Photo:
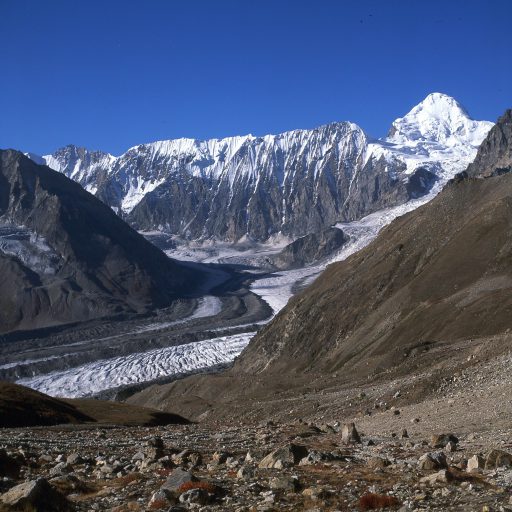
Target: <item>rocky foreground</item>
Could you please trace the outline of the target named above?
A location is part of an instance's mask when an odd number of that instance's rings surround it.
[[[410,436],[405,429],[369,436],[357,431],[353,424],[264,423],[253,427],[233,426],[222,429],[194,424],[162,427],[115,427],[75,426],[0,430],[0,510],[75,511],[147,511],[152,510],[253,511],[306,510],[312,511],[367,510],[512,511],[512,429],[479,434],[422,433],[418,430],[419,418],[411,421]]]

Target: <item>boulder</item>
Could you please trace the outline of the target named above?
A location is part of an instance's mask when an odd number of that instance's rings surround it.
[[[237,474],[237,478],[240,479],[250,479],[254,477],[255,473],[255,471],[253,467],[249,466],[243,466],[238,470]]]
[[[448,443],[452,443],[457,445],[459,440],[454,434],[448,433],[450,434],[433,434],[430,439],[430,443],[429,443],[432,448],[445,448]]]
[[[149,439],[147,443],[147,447],[145,451],[145,455],[147,459],[153,460],[157,460],[164,456],[164,445],[163,441],[160,437],[156,436]]]
[[[0,503],[12,508],[22,510],[34,510],[38,512],[63,512],[71,510],[71,505],[62,494],[57,491],[43,478],[23,483],[12,488],[0,497]]]
[[[431,485],[438,483],[447,483],[453,480],[453,477],[451,473],[445,469],[438,472],[424,477],[420,479],[420,483],[425,483]]]
[[[212,457],[212,459],[211,463],[216,465],[220,465],[226,463],[226,461],[230,455],[231,454],[229,454],[225,452],[215,452]]]
[[[175,504],[176,498],[168,491],[161,489],[152,494],[149,504],[148,504],[150,509],[154,509],[160,506]]]
[[[259,468],[266,469],[273,468],[277,469],[298,464],[302,459],[308,455],[308,452],[305,446],[297,445],[292,443],[275,450],[262,459],[259,464]]]
[[[210,494],[204,489],[198,488],[196,489],[191,489],[185,492],[180,495],[179,500],[182,503],[202,505],[208,504],[210,500]]]
[[[49,473],[50,476],[57,476],[69,473],[73,470],[72,466],[70,465],[65,462],[60,462],[52,468]]]
[[[190,482],[194,482],[198,481],[198,478],[190,472],[184,470],[180,468],[176,468],[167,479],[161,487],[161,490],[175,492],[184,484]]]
[[[467,466],[466,468],[467,472],[470,472],[478,470],[483,469],[485,465],[485,460],[481,455],[477,454],[474,454],[467,462]]]
[[[84,460],[80,454],[76,453],[71,453],[66,459],[66,463],[70,465],[82,464],[84,461]]]
[[[493,449],[486,455],[485,462],[485,470],[494,469],[500,467],[512,467],[512,454],[502,450],[497,449]]]
[[[284,491],[297,492],[300,488],[300,484],[298,479],[296,476],[292,476],[280,475],[282,476],[277,476],[270,479],[269,484],[270,489],[275,490],[280,490]]]
[[[425,454],[419,458],[418,463],[419,469],[424,470],[437,470],[447,468],[447,464],[446,455],[442,452],[431,452]]]

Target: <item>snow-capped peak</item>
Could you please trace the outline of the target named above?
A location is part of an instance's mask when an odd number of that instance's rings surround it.
[[[445,94],[436,92],[430,94],[403,117],[396,119],[393,123],[387,141],[404,144],[405,143],[424,142],[437,143],[447,146],[454,146],[462,143],[476,146],[480,144],[485,135],[493,123],[484,123],[471,119],[464,107],[453,98]]]

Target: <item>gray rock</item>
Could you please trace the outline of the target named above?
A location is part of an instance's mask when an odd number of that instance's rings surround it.
[[[43,478],[39,478],[16,486],[0,496],[0,502],[8,506],[18,510],[34,510],[38,512],[64,512],[71,509],[70,504],[62,494],[52,488],[50,484]]]
[[[468,167],[467,172],[468,176],[473,177],[490,177],[504,174],[512,170],[512,110],[507,110],[498,120],[495,126],[491,129],[486,138],[482,143],[474,160]]]
[[[432,434],[429,445],[433,448],[445,448],[448,443],[452,443],[456,446],[459,441],[457,437],[453,434],[449,433],[449,434]]]
[[[159,437],[151,437],[147,442],[147,446],[144,452],[145,458],[149,459],[154,461],[159,459],[165,455],[164,449],[164,445],[163,440]]]
[[[208,504],[210,500],[210,496],[208,492],[204,489],[190,489],[180,495],[179,500],[182,503],[195,504],[204,505]]]
[[[195,482],[199,480],[193,473],[184,470],[178,467],[174,469],[172,473],[161,487],[162,490],[166,490],[172,492],[177,491],[181,485],[190,482]]]
[[[281,490],[286,491],[297,492],[300,488],[300,484],[298,478],[294,476],[281,475],[281,476],[272,477],[269,482],[269,487],[273,490]]]
[[[425,454],[418,459],[418,464],[419,469],[426,470],[437,470],[447,468],[447,464],[446,455],[442,452],[431,452]]]
[[[485,460],[481,455],[477,454],[474,454],[469,460],[468,458],[466,470],[470,472],[483,469],[485,465]]]
[[[212,459],[211,463],[217,465],[225,464],[230,454],[226,452],[215,452],[212,457]]]
[[[449,452],[453,452],[457,450],[457,444],[452,441],[450,441],[446,444],[445,449],[445,451]]]
[[[508,468],[512,467],[512,454],[502,450],[497,449],[493,449],[486,455],[485,460],[485,470],[492,469],[502,467],[506,467]]]
[[[274,468],[279,469],[298,464],[308,453],[307,449],[302,445],[290,444],[275,450],[262,459],[257,467],[264,469]]]
[[[57,465],[52,468],[49,472],[50,476],[56,476],[68,473],[72,471],[73,470],[72,466],[68,464],[65,462],[59,462]]]
[[[321,453],[314,451],[310,451],[307,456],[301,459],[299,463],[300,466],[303,466],[316,464],[321,462],[325,457]]]
[[[139,451],[132,457],[132,461],[143,461],[146,457],[144,453],[145,452]]]
[[[156,503],[161,504],[165,503],[169,504],[175,504],[177,500],[170,492],[166,490],[161,489],[152,494],[149,503],[150,510],[153,505],[156,509]]]
[[[348,424],[344,424],[342,430],[342,442],[345,444],[357,444],[361,443],[361,439],[357,430],[354,423],[350,423]]]
[[[80,454],[76,453],[71,453],[66,459],[66,463],[70,465],[81,464],[85,461],[84,460]]]
[[[253,467],[244,465],[240,468],[237,473],[237,478],[242,479],[250,479],[254,477],[255,473],[255,471]]]
[[[447,483],[453,480],[453,475],[444,469],[438,472],[421,478],[420,481],[421,483],[425,483],[429,485],[432,485],[440,483]]]

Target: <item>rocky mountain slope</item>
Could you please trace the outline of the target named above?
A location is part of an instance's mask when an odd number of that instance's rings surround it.
[[[287,308],[256,337],[243,354],[237,365],[238,371],[260,372],[323,369],[368,375],[396,366],[419,351],[433,349],[441,344],[506,332],[511,326],[512,292],[512,174],[484,179],[469,179],[448,185],[434,200],[415,211],[396,220],[368,247],[344,261],[330,266],[305,292],[291,300]],[[488,136],[475,160],[485,173],[497,161],[495,153],[486,153],[497,133],[510,134],[510,114],[505,114]],[[512,137],[505,136],[499,149],[512,147]],[[509,156],[499,159],[499,166],[509,166],[512,162]]]
[[[452,97],[434,92],[406,115],[394,122],[387,139],[373,140],[357,125],[347,122],[334,123],[311,130],[296,130],[280,134],[257,137],[252,135],[210,140],[179,139],[139,145],[118,157],[69,145],[43,158],[32,156],[80,183],[140,230],[163,230],[187,239],[219,239],[235,241],[247,236],[261,242],[278,233],[295,238],[327,227],[339,221],[354,220],[379,209],[400,204],[425,194],[438,182],[442,183],[467,166],[492,124],[485,121],[474,121]]]
[[[512,479],[509,429],[462,433],[409,425],[401,434],[377,426],[359,433],[349,424],[344,425],[336,421],[305,424],[297,421],[269,422],[250,426],[232,425],[219,428],[197,424],[150,428],[64,427],[40,429],[1,429],[0,434],[1,451],[0,512],[35,510],[42,512],[108,510],[113,512],[172,511],[206,510],[210,512],[273,511],[317,511],[418,510],[453,512],[478,511],[510,511],[510,487]]]
[[[100,201],[62,174],[36,164],[18,151],[0,151],[0,270],[2,277],[0,285],[0,332],[49,326],[117,314],[144,312],[154,307],[170,305],[175,298],[188,292],[196,279],[193,273],[170,259],[131,228]]]

